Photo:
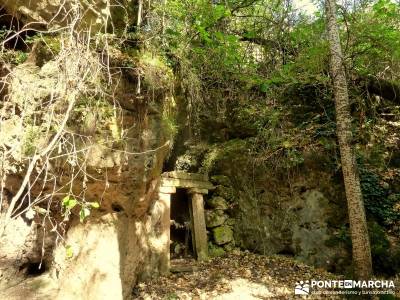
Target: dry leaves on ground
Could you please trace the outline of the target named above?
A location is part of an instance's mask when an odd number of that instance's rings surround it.
[[[205,300],[214,299],[218,300],[277,299],[299,299],[293,295],[296,281],[314,279],[319,280],[339,279],[339,277],[322,270],[311,267],[284,256],[265,256],[248,253],[231,254],[222,258],[214,258],[207,262],[198,263],[192,260],[180,261],[180,270],[193,268],[193,272],[185,272],[173,273],[165,277],[160,277],[147,282],[138,284],[133,290],[133,299],[142,299],[147,300],[166,299],[194,299]],[[329,299],[342,299],[338,296],[329,296]]]

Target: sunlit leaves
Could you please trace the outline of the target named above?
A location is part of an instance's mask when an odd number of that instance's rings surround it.
[[[62,203],[63,206],[66,210],[70,210],[74,208],[78,203],[78,201],[74,198],[68,195],[67,196],[63,198]]]
[[[73,249],[71,245],[66,245],[65,250],[65,255],[67,259],[68,259],[72,258],[74,254]]]
[[[86,204],[88,204],[93,208],[99,208],[100,206],[101,205],[97,202],[89,202]]]
[[[63,211],[64,219],[64,220],[68,220],[71,214],[73,209],[78,206],[80,206],[79,214],[79,218],[82,223],[90,214],[92,209],[97,209],[101,206],[100,205],[97,201],[91,202],[79,201],[75,198],[70,195],[66,195],[62,200],[62,205],[64,212]]]
[[[378,0],[372,7],[368,7],[364,10],[354,12],[352,16],[352,22],[349,26],[351,36],[348,53],[352,60],[352,66],[358,73],[367,74],[375,74],[386,69],[389,70],[397,66],[400,59],[400,5],[394,3],[389,0]]]
[[[87,207],[82,207],[79,214],[80,220],[82,223],[90,214],[90,209]]]
[[[301,83],[305,84],[318,82],[325,85],[330,82],[329,71],[329,53],[326,38],[324,11],[320,10],[314,16],[300,15],[290,6],[286,6],[280,1],[271,0],[245,1],[234,0],[217,2],[202,0],[182,1],[170,0],[166,13],[168,20],[165,32],[170,50],[179,57],[186,57],[190,62],[191,67],[205,87],[222,85],[239,87],[243,90],[256,90],[265,94],[271,93],[274,88],[280,88],[284,85]],[[373,0],[350,8],[343,7],[338,17],[348,74],[376,74],[384,72],[397,76],[400,58],[400,10],[399,5],[390,0]]]

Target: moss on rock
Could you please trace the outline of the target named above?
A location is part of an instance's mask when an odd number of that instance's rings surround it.
[[[223,246],[224,250],[228,252],[230,252],[234,250],[235,248],[235,242],[233,241],[228,243],[224,245]]]
[[[229,209],[228,208],[228,204],[224,198],[217,196],[212,198],[207,201],[207,205],[214,209],[225,210]]]
[[[215,175],[211,177],[211,182],[216,185],[221,185],[227,187],[231,186],[231,182],[229,177],[224,175]]]
[[[224,224],[228,217],[220,210],[215,210],[217,211],[211,210],[207,210],[205,214],[207,228],[213,228],[221,225]]]
[[[214,192],[214,196],[218,196],[223,198],[229,201],[234,199],[234,192],[232,188],[227,187],[219,185],[220,186],[217,186]]]
[[[223,245],[228,243],[232,241],[233,239],[233,233],[232,229],[228,226],[221,226],[213,229],[213,236],[214,240],[217,245]]]
[[[212,257],[219,257],[225,255],[226,252],[225,252],[224,248],[216,245],[212,243],[209,243],[209,250],[208,248],[209,256]]]

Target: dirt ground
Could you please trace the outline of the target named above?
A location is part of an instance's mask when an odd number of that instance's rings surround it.
[[[220,258],[215,258],[205,262],[198,262],[192,259],[172,260],[171,265],[171,275],[159,277],[149,281],[140,283],[132,290],[132,297],[128,300],[190,300],[240,300],[273,299],[345,299],[342,295],[307,295],[299,296],[294,293],[296,285],[299,281],[316,280],[339,280],[345,278],[329,273],[324,270],[311,267],[296,261],[292,258],[283,256],[264,256],[245,252],[241,252]],[[5,291],[0,291],[0,300],[21,300],[25,299],[40,300],[47,300],[56,299],[58,286],[47,273],[37,277],[29,278]],[[389,296],[372,298],[376,300],[389,300],[400,299],[399,287],[400,281],[398,277],[395,281],[397,297]],[[350,299],[366,299],[365,297],[359,296]],[[82,299],[92,299],[82,295]]]
[[[192,260],[172,261],[172,271],[179,271],[164,277],[160,277],[138,285],[133,290],[133,299],[153,300],[160,299],[171,300],[176,299],[183,300],[190,299],[207,300],[211,299],[222,300],[279,299],[298,299],[302,297],[306,299],[344,299],[339,296],[295,296],[294,291],[297,282],[313,279],[318,280],[328,280],[341,279],[339,276],[329,273],[324,270],[311,267],[295,261],[291,258],[283,256],[263,256],[244,252],[236,254],[232,254],[226,257],[213,259],[206,262],[198,263]]]

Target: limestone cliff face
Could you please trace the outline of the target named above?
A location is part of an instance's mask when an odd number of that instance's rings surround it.
[[[39,156],[26,187],[17,203],[17,208],[0,241],[0,274],[1,298],[9,299],[40,296],[55,299],[127,299],[138,278],[149,276],[165,271],[165,264],[160,254],[168,250],[167,234],[162,231],[160,224],[164,207],[157,202],[157,190],[164,161],[169,151],[170,130],[165,120],[172,112],[173,93],[169,86],[171,78],[169,70],[154,56],[144,53],[135,58],[125,56],[116,49],[111,66],[116,73],[104,73],[103,65],[96,53],[78,46],[47,59],[42,65],[35,64],[36,59],[30,58],[24,63],[17,66],[9,65],[6,77],[8,92],[3,98],[0,148],[3,161],[1,173],[3,179],[2,191],[5,195],[0,216],[2,222],[13,198],[18,192],[34,157]],[[26,289],[18,288],[20,282],[43,271],[48,275],[36,290],[29,284]],[[128,70],[117,67],[122,58],[136,66]],[[58,134],[62,132],[50,151],[45,151]],[[69,208],[68,198],[77,203]],[[141,82],[141,90],[138,94],[138,75]],[[53,287],[43,291],[45,285]],[[65,124],[61,121],[68,115]]]
[[[9,14],[18,18],[22,25],[28,26],[30,28],[51,28],[53,29],[68,26],[74,23],[82,28],[86,28],[91,27],[96,30],[107,29],[108,26],[123,27],[127,16],[130,1],[107,1],[103,0],[91,1],[73,1],[51,0],[1,0],[1,7]]]

